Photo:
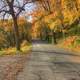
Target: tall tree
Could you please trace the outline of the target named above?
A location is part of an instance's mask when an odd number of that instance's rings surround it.
[[[17,50],[20,50],[20,42],[19,37],[18,24],[17,20],[19,16],[25,9],[25,5],[33,1],[34,0],[0,0],[0,13],[4,18],[6,15],[10,15],[12,17],[14,26],[13,28],[14,28],[15,39],[16,45]]]
[[[52,7],[51,4],[52,0],[36,0],[39,1],[40,5],[42,5],[42,7],[43,7],[45,11],[45,16],[40,19],[44,18],[44,17],[49,15],[53,13]],[[51,29],[52,37],[52,44],[53,42],[53,37],[54,39],[54,43],[56,44],[57,43],[56,38],[56,34],[53,29],[52,31]],[[47,12],[49,14],[46,15]]]
[[[80,8],[79,7],[80,5],[78,3],[79,0],[73,0],[74,4],[75,7],[78,13],[79,13]],[[78,17],[78,22],[80,25],[80,14]]]

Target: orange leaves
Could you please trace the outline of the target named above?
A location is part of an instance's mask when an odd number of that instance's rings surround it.
[[[34,10],[34,11],[31,15],[31,16],[36,17],[43,15],[44,13],[43,9],[41,10],[42,9],[38,10]]]
[[[70,37],[69,37],[65,40],[63,44],[69,46],[69,45],[73,45],[77,38],[77,36],[72,36]]]
[[[79,36],[71,36],[67,38],[61,43],[58,45],[64,48],[66,48],[73,51],[80,52],[80,43],[77,43],[78,38],[80,40]]]
[[[27,22],[25,18],[24,17],[20,17],[18,20],[18,25],[20,25],[20,26],[25,24]]]
[[[12,31],[13,29],[13,23],[12,19],[10,19],[8,20],[3,21],[5,22],[1,21],[3,22],[0,21],[0,27],[3,27],[5,31]],[[20,17],[18,20],[18,23],[19,27],[23,25],[27,22],[25,18],[24,17]]]

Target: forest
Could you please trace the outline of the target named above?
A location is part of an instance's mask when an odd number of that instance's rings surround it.
[[[0,17],[1,15],[0,22],[0,49],[1,51],[5,50],[12,49],[16,48],[17,50],[21,50],[21,47],[27,45],[27,48],[30,44],[31,45],[33,39],[39,39],[47,42],[54,45],[58,45],[57,46],[67,48],[72,50],[79,51],[80,47],[80,0],[20,0],[22,1],[16,0],[0,0]],[[29,12],[26,10],[26,5],[30,5],[28,4],[32,4],[31,12],[27,13]],[[31,19],[31,20],[28,19],[32,18]],[[64,46],[65,44],[65,47]]]
[[[80,0],[0,0],[0,80],[80,80]]]

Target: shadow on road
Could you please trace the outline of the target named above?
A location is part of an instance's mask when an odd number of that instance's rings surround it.
[[[65,55],[76,56],[80,57],[80,55],[78,55],[66,52],[62,52],[52,51],[46,51],[36,50],[32,50],[32,52],[36,53],[34,52],[41,53],[47,53],[51,54],[49,53],[54,54],[60,54]]]
[[[48,42],[43,40],[32,40],[32,44],[48,44]]]

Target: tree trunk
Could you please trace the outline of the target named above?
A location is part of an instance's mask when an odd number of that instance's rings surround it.
[[[54,44],[57,44],[56,35],[55,31],[54,33],[53,31],[53,37],[51,38],[54,38]]]
[[[16,19],[13,15],[14,28],[15,39],[16,45],[16,49],[19,50],[20,50],[20,46],[19,33],[18,28],[17,17]]]

